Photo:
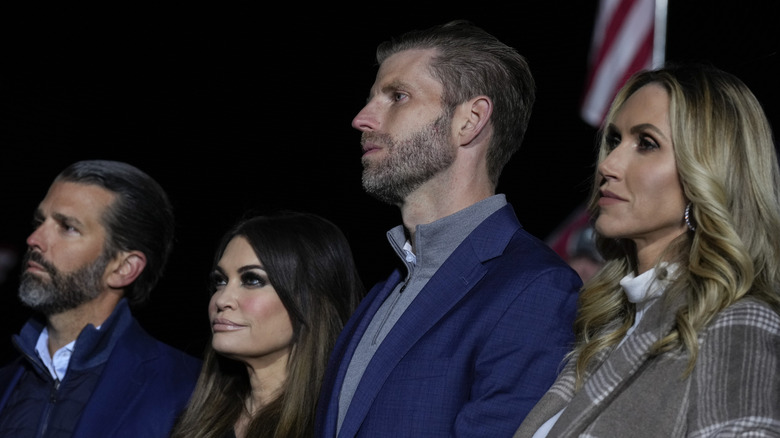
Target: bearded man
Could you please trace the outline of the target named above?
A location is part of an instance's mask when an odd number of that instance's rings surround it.
[[[353,120],[352,126],[362,132],[363,187],[370,195],[399,207],[403,223],[386,233],[402,264],[385,281],[375,285],[344,328],[332,354],[322,388],[317,415],[317,437],[510,437],[530,410],[556,378],[558,367],[574,341],[573,324],[580,281],[576,273],[544,243],[523,230],[505,195],[496,193],[499,175],[524,138],[534,98],[534,82],[524,57],[472,23],[454,22],[420,31],[414,31],[380,45],[376,52],[379,68],[366,105]]]
[[[161,275],[172,248],[174,224],[172,209],[166,194],[156,181],[137,168],[122,162],[94,160],[74,163],[57,176],[34,214],[34,231],[29,235],[19,290],[19,299],[36,313],[12,339],[21,355],[0,371],[0,437],[95,437],[167,438],[177,416],[188,402],[200,369],[200,361],[155,339],[143,330],[131,313],[130,308],[145,303]]]

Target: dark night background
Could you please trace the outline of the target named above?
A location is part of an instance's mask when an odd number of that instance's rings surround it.
[[[362,193],[359,136],[349,123],[362,106],[375,76],[374,51],[376,44],[398,33],[459,18],[470,19],[526,55],[537,82],[537,101],[524,145],[504,170],[498,192],[506,193],[527,230],[541,238],[547,237],[583,200],[591,174],[596,130],[580,119],[578,106],[586,76],[588,50],[597,6],[596,0],[560,2],[540,0],[509,3],[480,3],[478,10],[401,4],[326,8],[299,5],[251,6],[241,3],[190,4],[186,3],[71,5],[0,6],[0,209],[0,246],[22,254],[33,211],[57,173],[73,161],[98,158],[123,160],[143,168],[168,190],[177,216],[177,243],[165,276],[152,295],[151,304],[135,313],[150,333],[198,356],[207,337],[206,282],[218,236],[244,212],[288,208],[317,212],[338,224],[349,238],[367,287],[386,275],[393,260],[384,232],[401,221],[398,211]],[[764,105],[776,133],[780,130],[777,79],[780,75],[780,9],[777,1],[671,1],[667,25],[667,60],[706,60],[743,78]],[[10,337],[29,315],[16,299],[17,262],[0,282],[0,364],[9,360]]]

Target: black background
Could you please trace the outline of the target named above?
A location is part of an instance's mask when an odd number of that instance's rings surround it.
[[[244,211],[288,208],[312,211],[331,219],[346,232],[367,286],[384,276],[393,257],[386,243],[385,231],[401,221],[397,209],[380,203],[361,192],[359,134],[349,124],[364,102],[375,75],[374,50],[377,43],[399,33],[459,18],[470,19],[526,55],[537,82],[537,101],[524,145],[503,172],[499,188],[513,204],[526,229],[544,239],[582,202],[591,175],[596,130],[581,120],[578,111],[587,69],[587,58],[597,1],[537,1],[426,6],[400,3],[318,7],[292,4],[258,6],[242,3],[189,4],[185,3],[127,4],[3,6],[0,15],[0,167],[0,246],[22,253],[32,214],[56,173],[75,160],[98,158],[124,160],[144,169],[167,189],[177,214],[177,243],[168,269],[147,307],[136,312],[143,325],[155,336],[199,356],[206,338],[206,280],[218,236]],[[778,102],[780,1],[669,1],[666,59],[708,61],[741,77],[760,98],[776,131],[780,128]],[[7,361],[11,336],[29,315],[16,299],[17,263],[0,283],[1,359]]]

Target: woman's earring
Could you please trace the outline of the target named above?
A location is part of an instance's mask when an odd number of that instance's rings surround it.
[[[691,231],[695,231],[696,230],[691,213],[691,209],[692,203],[689,202],[686,207],[685,209],[684,216],[684,220],[688,227]]]

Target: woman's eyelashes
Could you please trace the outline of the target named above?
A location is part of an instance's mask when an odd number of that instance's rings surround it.
[[[241,287],[250,288],[261,288],[270,284],[267,277],[260,268],[254,267],[245,267],[240,270],[238,279],[239,279]],[[210,276],[209,283],[210,287],[210,291],[212,294],[226,287],[230,281],[229,277],[221,270],[215,270]]]
[[[635,143],[638,150],[643,151],[658,149],[660,147],[658,142],[650,135],[646,133],[637,133]],[[615,130],[611,130],[607,133],[606,142],[609,151],[616,149],[620,144],[622,140],[622,136]]]
[[[659,145],[650,135],[644,134],[640,134],[637,144],[637,148],[640,150],[649,150],[658,149]]]
[[[609,151],[616,149],[620,144],[622,140],[622,136],[615,125],[609,125],[606,131],[605,137],[607,146]]]
[[[212,295],[227,284],[227,278],[222,272],[217,270],[211,273],[209,277],[209,290]]]
[[[608,150],[611,151],[615,149],[620,143],[621,139],[620,135],[615,132],[609,132],[607,135],[606,139],[606,143],[608,147]]]
[[[254,271],[248,271],[242,273],[240,278],[242,286],[253,288],[260,288],[265,286],[268,284],[268,280],[265,275],[259,273]]]

